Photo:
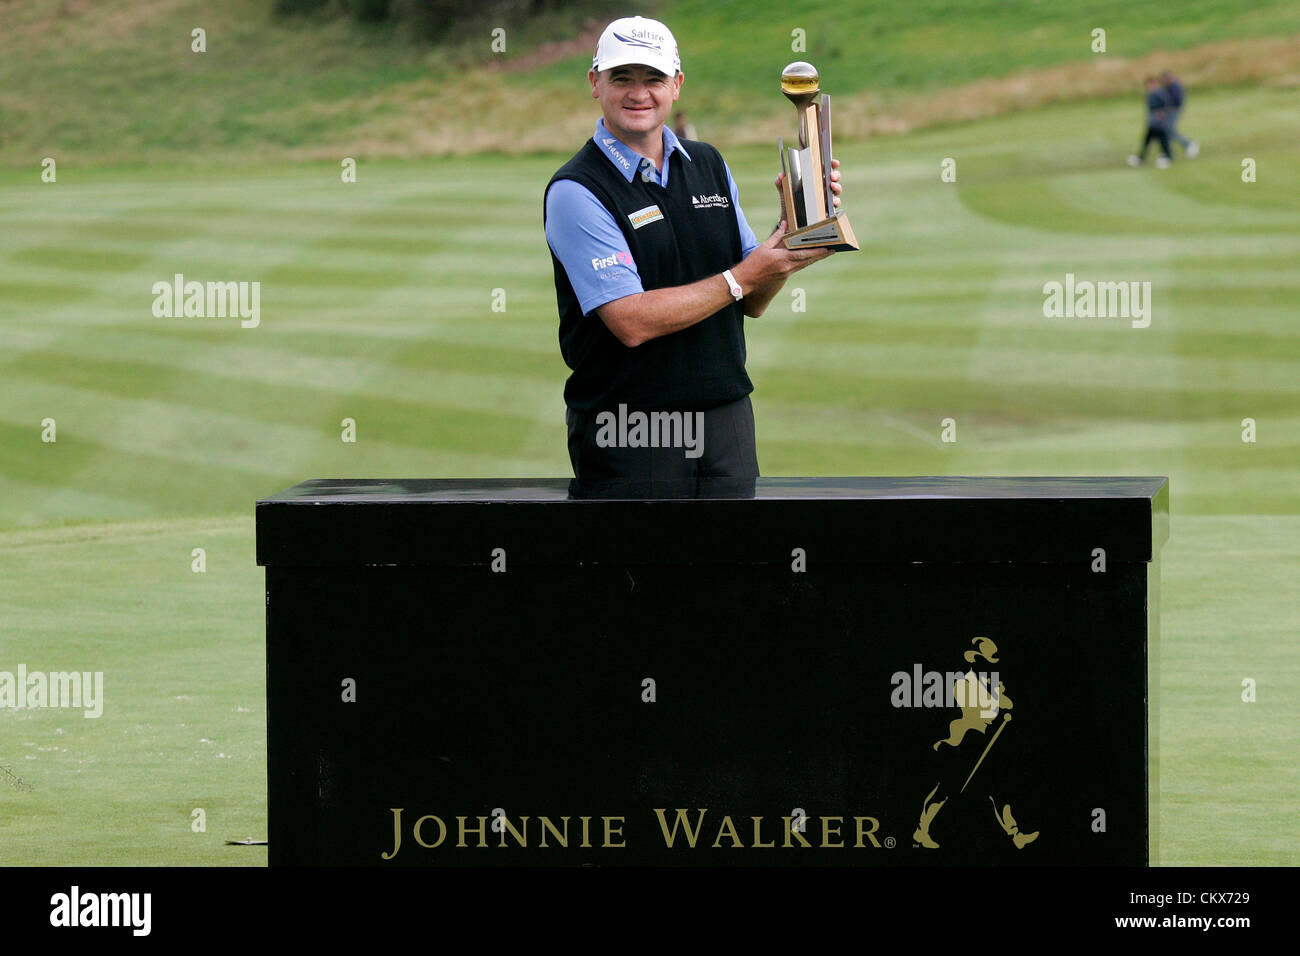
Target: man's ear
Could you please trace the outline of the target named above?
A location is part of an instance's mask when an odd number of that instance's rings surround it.
[[[675,89],[673,97],[674,103],[679,98],[681,89],[684,82],[684,73],[678,73],[675,79]]]
[[[593,98],[599,99],[599,95],[597,89],[597,82],[599,74],[595,69],[590,69],[588,75],[592,88],[591,94]]]

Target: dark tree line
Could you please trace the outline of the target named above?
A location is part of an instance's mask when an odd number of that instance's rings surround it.
[[[317,14],[346,16],[359,22],[390,22],[408,25],[430,36],[445,32],[449,28],[494,19],[509,19],[513,21],[565,8],[577,8],[582,5],[580,0],[273,0],[275,12],[280,15]]]

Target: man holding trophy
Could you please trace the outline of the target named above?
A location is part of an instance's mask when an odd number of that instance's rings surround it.
[[[800,150],[781,151],[783,174],[776,180],[783,211],[778,228],[759,244],[740,209],[736,184],[717,150],[706,143],[680,139],[665,124],[684,82],[676,42],[664,24],[634,16],[614,21],[602,33],[588,78],[603,115],[592,138],[548,182],[544,206],[545,232],[552,256],[559,314],[561,352],[571,372],[565,387],[570,456],[577,482],[689,482],[703,478],[754,479],[758,474],[749,378],[745,369],[744,316],[759,317],[792,274],[836,250],[858,247],[839,206],[839,171],[830,156],[829,97],[815,105],[816,73],[808,64],[792,64],[781,84],[800,111]],[[637,430],[623,426],[638,411],[663,427]]]

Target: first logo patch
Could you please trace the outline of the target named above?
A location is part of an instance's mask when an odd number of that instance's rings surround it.
[[[658,205],[652,205],[636,211],[629,214],[630,221],[634,229],[638,229],[645,225],[658,220],[662,220],[664,217]]]

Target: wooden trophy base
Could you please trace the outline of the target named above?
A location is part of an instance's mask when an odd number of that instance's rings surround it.
[[[836,251],[856,251],[860,248],[846,214],[841,212],[819,222],[811,224],[788,233],[782,241],[787,249],[830,248]]]

